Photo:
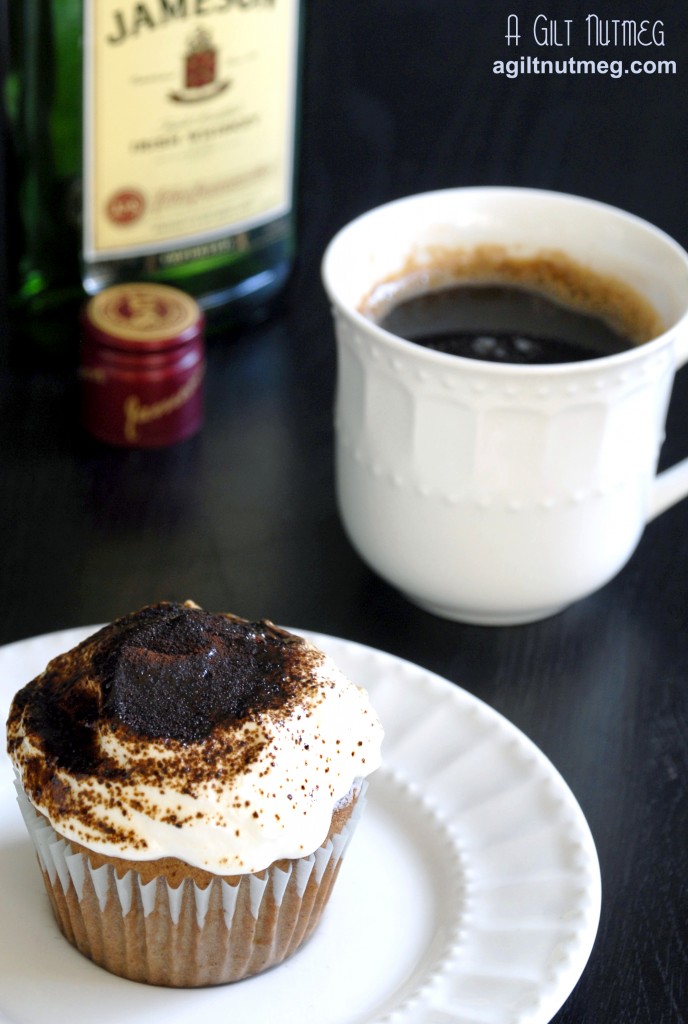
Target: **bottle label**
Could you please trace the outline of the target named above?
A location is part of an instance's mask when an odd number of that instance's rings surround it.
[[[238,235],[288,214],[292,203],[293,144],[299,0],[88,0],[84,3],[84,256],[91,261],[140,256],[194,245],[211,255],[229,234]]]

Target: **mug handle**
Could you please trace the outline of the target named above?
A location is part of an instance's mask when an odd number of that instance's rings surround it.
[[[688,495],[688,458],[686,458],[656,476],[650,496],[650,502],[647,520],[649,522]],[[677,370],[688,361],[688,332],[682,336],[677,346]]]

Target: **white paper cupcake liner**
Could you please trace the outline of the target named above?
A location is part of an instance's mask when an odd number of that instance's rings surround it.
[[[74,850],[34,808],[17,781],[18,802],[35,849],[56,919],[64,935],[84,954],[113,973],[152,984],[179,986],[211,985],[235,981],[271,967],[292,955],[312,933],[326,904],[342,860],[364,806],[366,784],[364,780],[354,801],[353,811],[339,832],[331,832],[324,844],[310,856],[273,865],[260,873],[240,876],[234,885],[215,875],[205,888],[188,878],[175,888],[162,876],[145,883],[134,865],[120,877],[112,863],[94,867],[87,855]]]

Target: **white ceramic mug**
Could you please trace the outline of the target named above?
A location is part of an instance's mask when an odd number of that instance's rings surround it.
[[[432,192],[398,200],[364,214],[341,230],[328,246],[323,263],[323,281],[333,309],[338,347],[338,377],[335,412],[337,493],[341,517],[353,546],[374,570],[421,606],[444,617],[482,624],[512,624],[544,618],[607,583],[630,558],[648,521],[688,493],[688,460],[655,475],[675,369],[688,359],[688,255],[672,239],[652,225],[615,208],[578,197],[530,189],[479,187]],[[488,363],[435,351],[392,335],[360,312],[361,302],[375,284],[396,275],[437,248],[498,245],[521,255],[556,249],[586,268],[622,280],[651,302],[663,322],[662,334],[616,355],[576,363],[530,366]]]

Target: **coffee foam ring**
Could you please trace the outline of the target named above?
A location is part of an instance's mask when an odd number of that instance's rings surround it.
[[[54,830],[47,818],[35,809],[17,782],[18,802],[36,853],[55,918],[62,933],[80,952],[111,973],[136,981],[170,987],[194,987],[229,983],[259,973],[287,959],[310,937],[322,915],[365,802],[365,779],[351,798],[351,812],[337,831],[333,826],[323,845],[305,858],[276,862],[260,873],[234,876],[231,883],[216,875],[204,888],[188,877],[175,889],[161,875],[143,883],[135,864],[120,877],[109,862],[98,867]]]

